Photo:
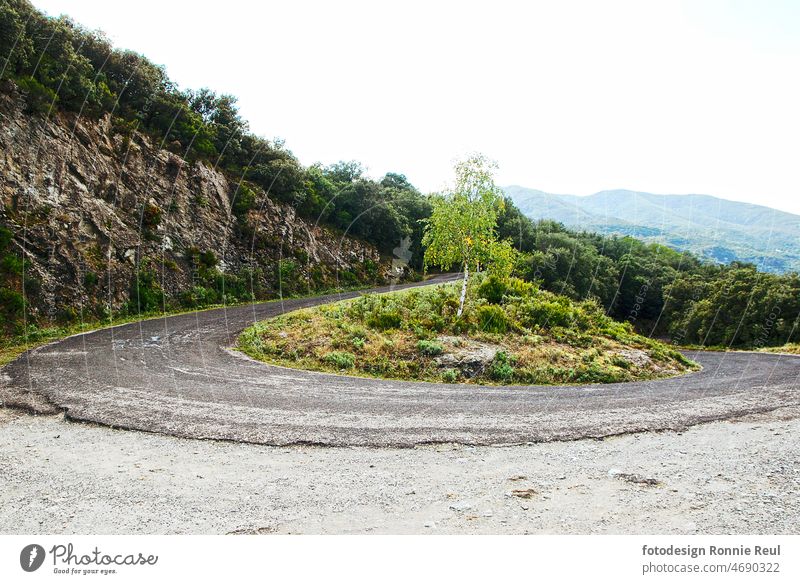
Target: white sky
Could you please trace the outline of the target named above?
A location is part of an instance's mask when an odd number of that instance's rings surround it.
[[[105,30],[118,47],[134,49],[166,67],[169,75],[183,87],[206,87],[238,96],[242,114],[256,134],[282,138],[304,164],[359,159],[374,177],[389,171],[403,172],[421,190],[436,190],[450,177],[452,159],[471,151],[481,151],[500,162],[499,184],[518,184],[551,192],[585,194],[615,187],[662,193],[704,193],[800,212],[800,1],[574,2],[356,2],[348,1],[214,2],[147,0],[121,4],[104,0],[34,0],[35,5],[52,15],[66,13],[85,26]]]

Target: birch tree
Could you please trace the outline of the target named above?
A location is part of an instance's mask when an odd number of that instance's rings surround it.
[[[458,312],[458,318],[463,312],[470,273],[478,270],[481,265],[492,262],[492,257],[499,254],[505,257],[514,251],[509,242],[498,242],[496,234],[497,219],[504,206],[502,191],[494,183],[493,175],[497,168],[497,164],[482,155],[477,154],[455,164],[455,182],[450,190],[435,195],[431,198],[432,214],[426,221],[422,243],[425,248],[424,261],[425,268],[434,265],[446,270],[457,264],[461,267],[464,275]]]

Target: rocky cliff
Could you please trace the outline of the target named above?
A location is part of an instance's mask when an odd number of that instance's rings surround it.
[[[384,268],[376,248],[300,218],[291,206],[273,201],[263,191],[240,183],[204,162],[190,161],[107,115],[99,119],[73,114],[33,115],[25,111],[25,101],[11,82],[0,85],[0,219],[5,235],[2,278],[5,331],[21,317],[20,303],[23,292],[33,321],[64,321],[87,316],[101,317],[121,308],[129,312],[262,298],[382,279]],[[236,205],[239,196],[254,199],[245,209]]]

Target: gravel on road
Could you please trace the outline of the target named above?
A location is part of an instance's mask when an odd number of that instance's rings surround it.
[[[330,448],[314,446],[277,447],[216,441],[192,440],[65,421],[61,415],[35,416],[0,408],[0,532],[5,534],[320,533],[672,533],[735,533],[800,534],[800,408],[789,408],[736,420],[697,425],[683,432],[646,433],[607,438],[499,447],[444,444],[405,448]]]

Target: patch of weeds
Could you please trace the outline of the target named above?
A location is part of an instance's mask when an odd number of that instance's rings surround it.
[[[434,341],[424,340],[419,340],[417,344],[417,348],[421,354],[428,356],[433,356],[440,355],[443,351],[443,346],[439,343]]]
[[[513,379],[515,373],[515,369],[513,366],[516,360],[513,356],[504,351],[499,351],[495,356],[490,369],[490,375],[492,379],[499,381],[507,382]]]
[[[442,371],[441,376],[443,381],[449,383],[454,383],[458,381],[459,376],[459,372],[455,369],[449,368],[451,369],[446,369]]]
[[[349,352],[337,351],[328,353],[324,357],[324,361],[334,366],[339,369],[352,369],[355,364],[355,355]]]
[[[478,327],[482,332],[499,333],[505,333],[509,327],[509,320],[504,310],[501,306],[493,305],[482,305],[477,308],[477,312]]]

